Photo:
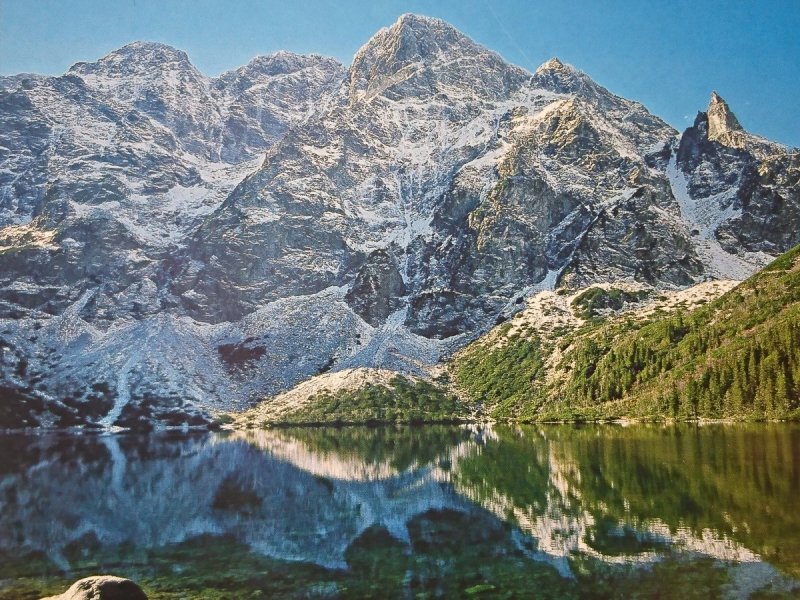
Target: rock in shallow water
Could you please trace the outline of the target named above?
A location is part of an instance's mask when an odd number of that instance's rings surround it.
[[[93,576],[79,580],[75,583],[62,595],[49,597],[41,600],[147,600],[147,596],[136,583],[130,580],[113,576]]]

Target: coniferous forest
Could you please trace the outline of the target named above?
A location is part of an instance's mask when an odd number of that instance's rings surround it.
[[[800,248],[792,249],[761,272],[714,301],[695,310],[653,315],[643,319],[624,314],[605,317],[588,316],[582,326],[551,338],[515,333],[507,342],[489,350],[479,342],[459,356],[452,367],[457,383],[492,415],[530,420],[555,419],[638,418],[780,419],[800,416]],[[554,351],[561,353],[559,361],[547,361]]]

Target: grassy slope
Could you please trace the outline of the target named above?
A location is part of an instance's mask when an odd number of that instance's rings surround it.
[[[779,258],[763,271],[711,303],[692,312],[657,315],[638,320],[628,316],[592,319],[577,329],[549,339],[517,332],[500,345],[489,346],[479,340],[459,355],[451,367],[457,385],[494,417],[528,420],[613,418],[618,417],[662,418],[730,418],[737,419],[792,418],[800,415],[800,246]],[[559,360],[548,368],[546,358],[556,350],[562,353]]]
[[[258,426],[276,424],[340,424],[385,423],[448,422],[470,419],[471,411],[452,394],[426,381],[414,381],[398,375],[386,384],[368,384],[356,389],[339,390],[334,392],[323,392],[310,397],[303,405],[292,411],[281,415],[279,419],[270,419],[269,415],[255,417],[254,424]]]

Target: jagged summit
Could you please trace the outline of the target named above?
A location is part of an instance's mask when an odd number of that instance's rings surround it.
[[[407,13],[402,15],[391,26],[382,28],[371,37],[357,52],[353,60],[354,67],[363,56],[377,51],[390,54],[400,60],[415,58],[424,58],[448,47],[462,43],[469,43],[476,46],[468,37],[449,24],[439,19]]]
[[[457,32],[455,28],[447,22],[437,18],[413,13],[404,13],[398,17],[397,21],[391,27],[400,27],[416,29],[424,29],[432,27],[438,28],[443,27],[450,29]]]
[[[97,74],[111,76],[138,73],[146,73],[153,70],[159,72],[170,70],[177,70],[196,71],[187,54],[183,51],[163,43],[146,41],[135,41],[109,53],[95,62],[81,62],[74,64],[68,72],[84,75]]]
[[[546,72],[551,71],[560,71],[567,68],[571,68],[566,65],[557,57],[553,57],[545,62],[536,69],[535,73],[537,74]]]
[[[265,77],[271,77],[296,73],[308,68],[318,68],[330,71],[338,71],[344,68],[336,59],[316,54],[301,54],[282,50],[274,53],[256,56],[243,66],[225,72],[216,77],[214,83],[215,87],[234,85],[243,89]]]
[[[250,68],[257,68],[268,71],[272,69],[280,68],[283,71],[292,70],[298,68],[302,68],[308,65],[324,62],[339,62],[333,58],[324,56],[316,53],[302,54],[284,50],[280,50],[273,53],[263,55],[259,55],[250,60],[247,64],[236,70],[242,70]]]
[[[393,39],[397,36],[412,35],[417,39],[436,37],[445,42],[451,42],[463,40],[472,42],[465,34],[449,23],[441,19],[412,13],[404,13],[392,24],[379,30],[365,45],[369,45],[371,41],[386,33]]]
[[[125,45],[117,50],[111,52],[108,56],[115,55],[129,55],[147,53],[151,54],[156,53],[165,56],[169,56],[179,58],[187,57],[187,54],[183,51],[167,44],[160,42],[142,40],[138,40]]]
[[[591,78],[571,65],[563,62],[558,57],[553,57],[538,67],[534,72],[531,82],[534,86],[549,90],[557,93],[593,95],[598,91],[599,87]]]
[[[530,76],[527,72],[506,62],[497,54],[475,42],[452,26],[442,20],[411,14],[404,14],[394,24],[377,32],[355,55],[350,70],[350,97],[352,102],[364,99],[368,101],[382,94],[393,99],[409,95],[421,99],[443,92],[449,95],[453,92],[473,94],[479,90],[490,98],[497,98],[518,87]]]
[[[707,112],[708,120],[708,139],[714,141],[721,141],[721,143],[726,143],[734,141],[731,132],[742,132],[743,128],[734,114],[730,109],[726,101],[715,92],[712,92]]]
[[[699,122],[707,121],[707,141],[715,142],[731,148],[747,151],[762,159],[783,153],[787,149],[782,145],[771,141],[745,130],[727,103],[715,90],[711,95],[708,107],[705,113],[700,112],[694,126]]]

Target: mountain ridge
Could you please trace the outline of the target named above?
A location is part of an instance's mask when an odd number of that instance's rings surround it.
[[[521,309],[524,300],[539,291],[621,281],[658,289],[682,288],[709,278],[745,278],[798,240],[800,162],[783,148],[735,129],[745,145],[710,138],[707,113],[681,135],[637,103],[618,97],[575,69],[550,59],[533,74],[518,68],[441,21],[406,15],[368,40],[348,68],[329,58],[277,53],[211,79],[200,74],[180,52],[145,44],[130,49],[157,56],[163,50],[180,69],[180,78],[157,72],[117,82],[92,74],[105,67],[101,58],[59,78],[3,78],[0,89],[5,152],[0,153],[0,269],[0,330],[4,350],[0,372],[9,412],[3,423],[48,426],[84,425],[129,427],[207,423],[211,411],[240,410],[320,373],[365,367],[429,379],[436,363]]]

